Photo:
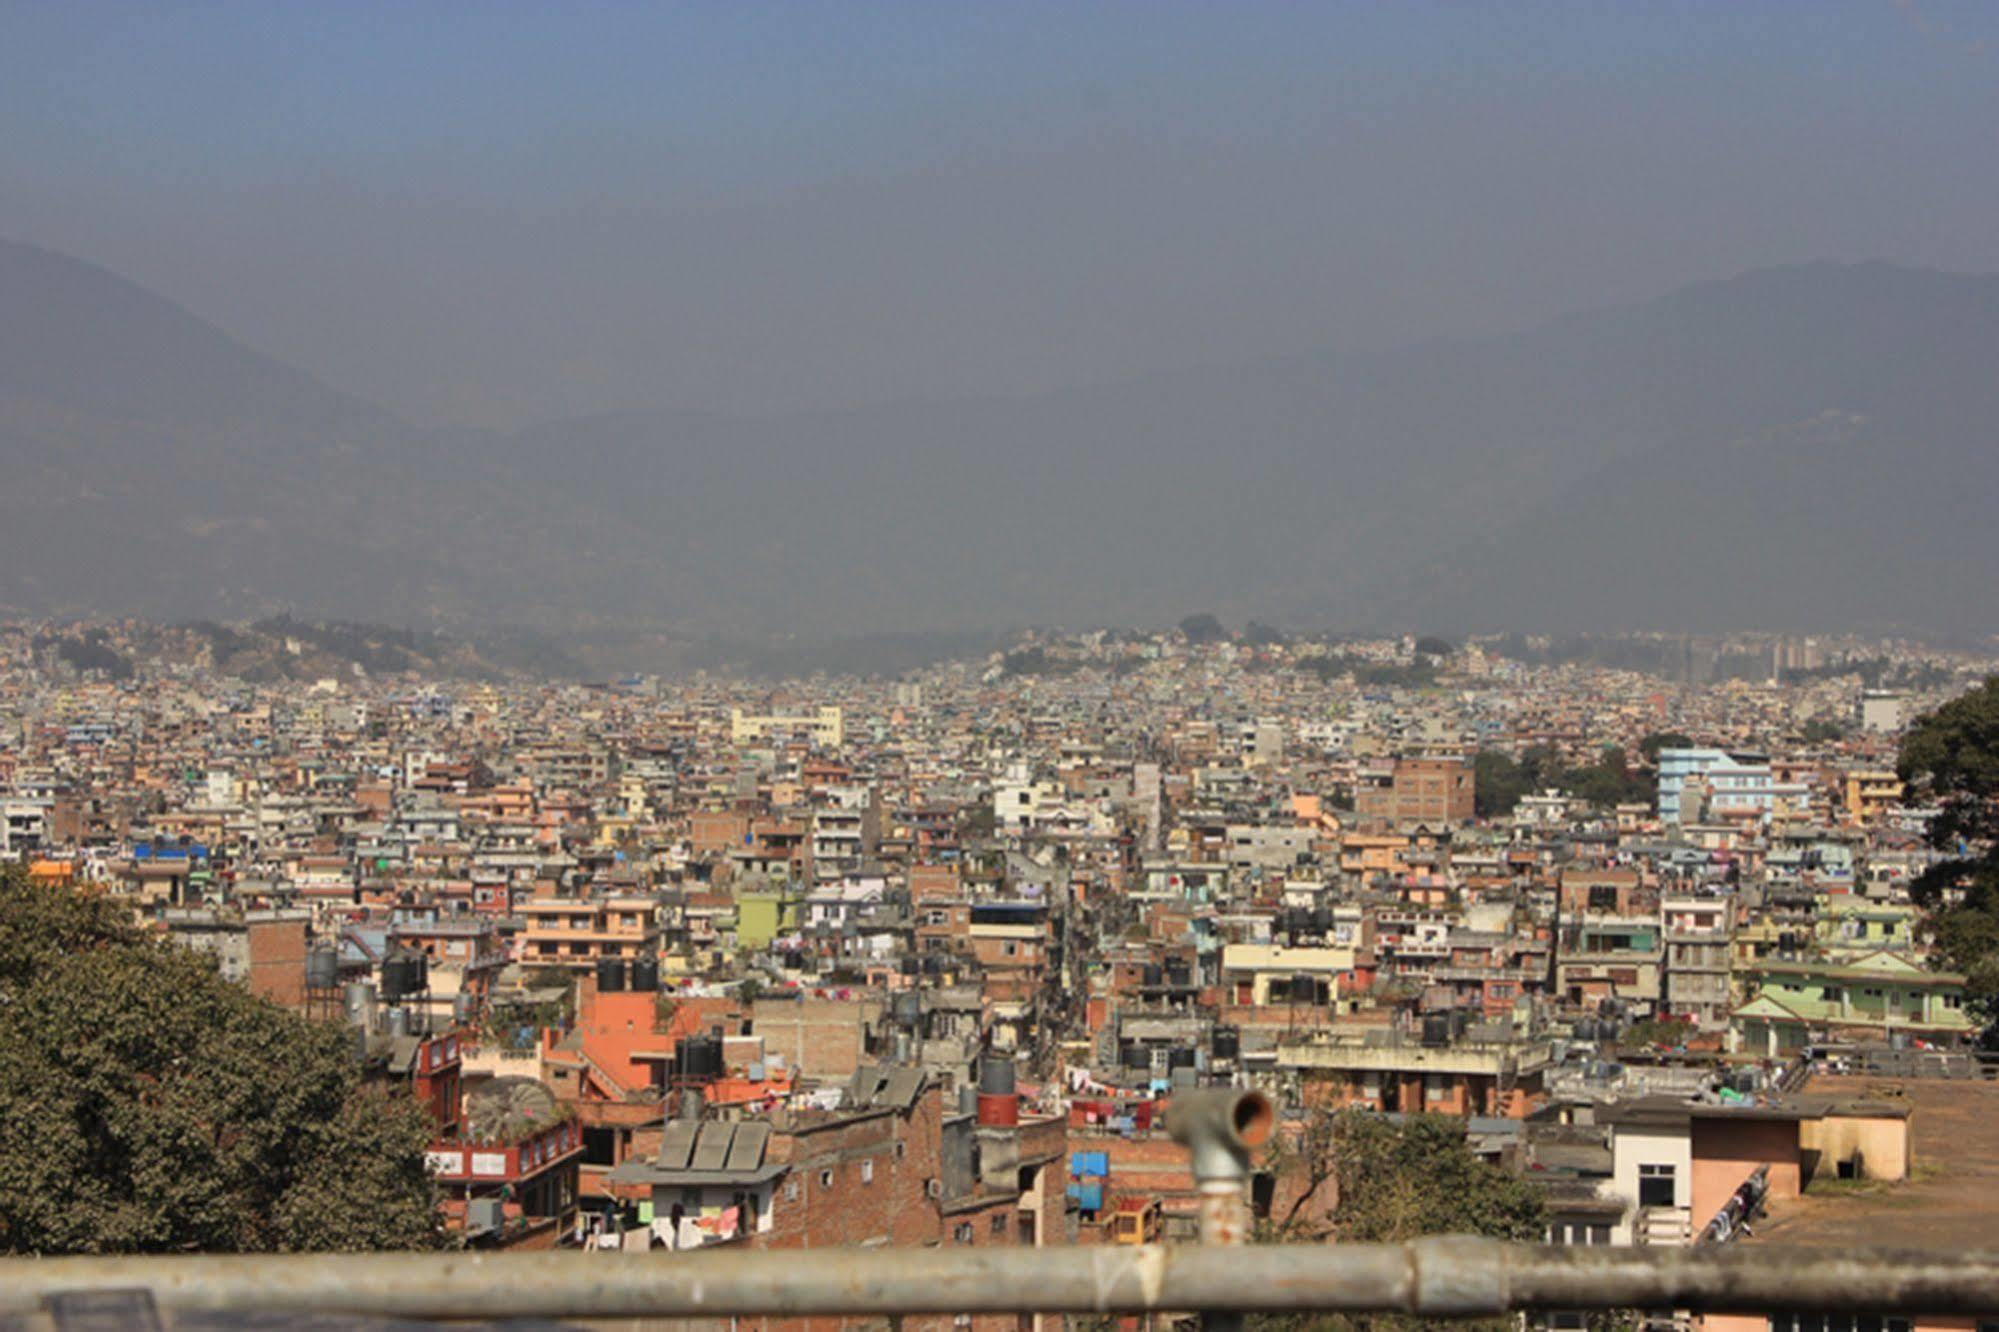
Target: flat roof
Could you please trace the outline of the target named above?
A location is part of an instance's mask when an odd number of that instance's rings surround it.
[[[1878,1244],[1889,1234],[1898,1247],[1942,1253],[1989,1248],[1999,1222],[1999,1084],[1975,1079],[1907,1078],[1858,1075],[1813,1077],[1810,1088],[1844,1113],[1882,1114],[1891,1107],[1908,1116],[1911,1139],[1909,1178],[1899,1182],[1837,1182],[1837,1187],[1821,1190],[1827,1179],[1823,1172],[1802,1197],[1776,1201],[1747,1243],[1859,1246]]]

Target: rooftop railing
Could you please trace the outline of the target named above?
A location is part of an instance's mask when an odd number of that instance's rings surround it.
[[[1223,1319],[1246,1313],[1396,1312],[1431,1318],[1481,1317],[1536,1310],[1678,1309],[1752,1314],[1863,1311],[1873,1314],[1987,1316],[1999,1309],[1999,1254],[1717,1245],[1676,1249],[1528,1246],[1474,1238],[1440,1237],[1393,1245],[1105,1246],[747,1251],[741,1249],[670,1255],[583,1252],[0,1259],[0,1316],[54,1313],[113,1300],[172,1316],[231,1314],[419,1319],[654,1318],[823,1315],[885,1318],[923,1314],[1197,1312]]]

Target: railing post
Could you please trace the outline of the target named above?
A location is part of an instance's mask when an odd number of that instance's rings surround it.
[[[1275,1121],[1273,1105],[1261,1093],[1216,1089],[1179,1092],[1168,1105],[1168,1130],[1173,1138],[1188,1148],[1198,1196],[1200,1241],[1204,1245],[1240,1245],[1247,1242],[1251,1216],[1245,1194],[1249,1179],[1250,1150],[1267,1143]],[[1203,1311],[1204,1326],[1216,1332],[1237,1332],[1243,1322],[1239,1312]]]

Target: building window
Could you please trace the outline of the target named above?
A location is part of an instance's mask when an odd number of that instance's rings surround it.
[[[785,1197],[788,1202],[797,1202],[799,1195],[800,1187],[798,1179],[794,1177],[786,1180],[785,1189]]]
[[[904,1159],[906,1151],[906,1144],[902,1141],[898,1140],[893,1145],[893,1156],[895,1160],[900,1160]]]
[[[1842,1312],[1823,1314],[1814,1313],[1772,1315],[1768,1320],[1769,1332],[1911,1332],[1911,1321],[1901,1317],[1886,1317],[1876,1314]]]
[[[959,1223],[954,1229],[953,1239],[956,1244],[968,1245],[973,1242],[973,1228],[970,1222]]]
[[[1007,1216],[1002,1213],[992,1216],[990,1226],[992,1235],[996,1237],[1004,1237],[1007,1233]]]
[[[874,1174],[874,1161],[865,1159],[861,1164],[861,1182],[866,1185],[872,1182]]]
[[[820,1184],[823,1189],[830,1189],[833,1184],[834,1172],[830,1169],[825,1169],[820,1172]]]
[[[1640,1164],[1639,1169],[1638,1202],[1641,1207],[1672,1207],[1676,1205],[1676,1167],[1671,1164]]]

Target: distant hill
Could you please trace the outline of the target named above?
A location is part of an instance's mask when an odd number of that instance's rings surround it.
[[[1436,628],[1995,626],[1999,615],[1999,544],[1972,515],[1992,486],[1999,404],[1999,278],[1820,264],[1766,271],[1494,338],[1440,341],[1382,353],[1218,367],[1030,398],[907,403],[770,420],[637,413],[557,422],[515,433],[419,431],[243,348],[192,316],[88,265],[7,246],[0,297],[63,330],[44,344],[17,330],[0,341],[0,464],[30,484],[0,491],[0,605],[240,616],[282,608],[362,620],[500,619],[575,630],[672,623],[695,635],[966,633],[1015,623],[1168,623],[1195,608],[1289,624]]]
[[[584,673],[580,665],[540,636],[520,631],[496,631],[465,638],[436,632],[348,622],[316,622],[281,616],[252,623],[223,625],[209,620],[175,625],[126,622],[114,634],[101,625],[41,628],[31,645],[80,672],[95,672],[115,680],[130,679],[143,668],[197,667],[253,682],[412,674],[428,678],[494,680],[516,677],[578,677]]]
[[[155,428],[184,427],[311,430],[383,418],[383,412],[245,347],[177,305],[97,266],[32,246],[0,240],[0,357],[0,397],[105,420],[122,420]]]

